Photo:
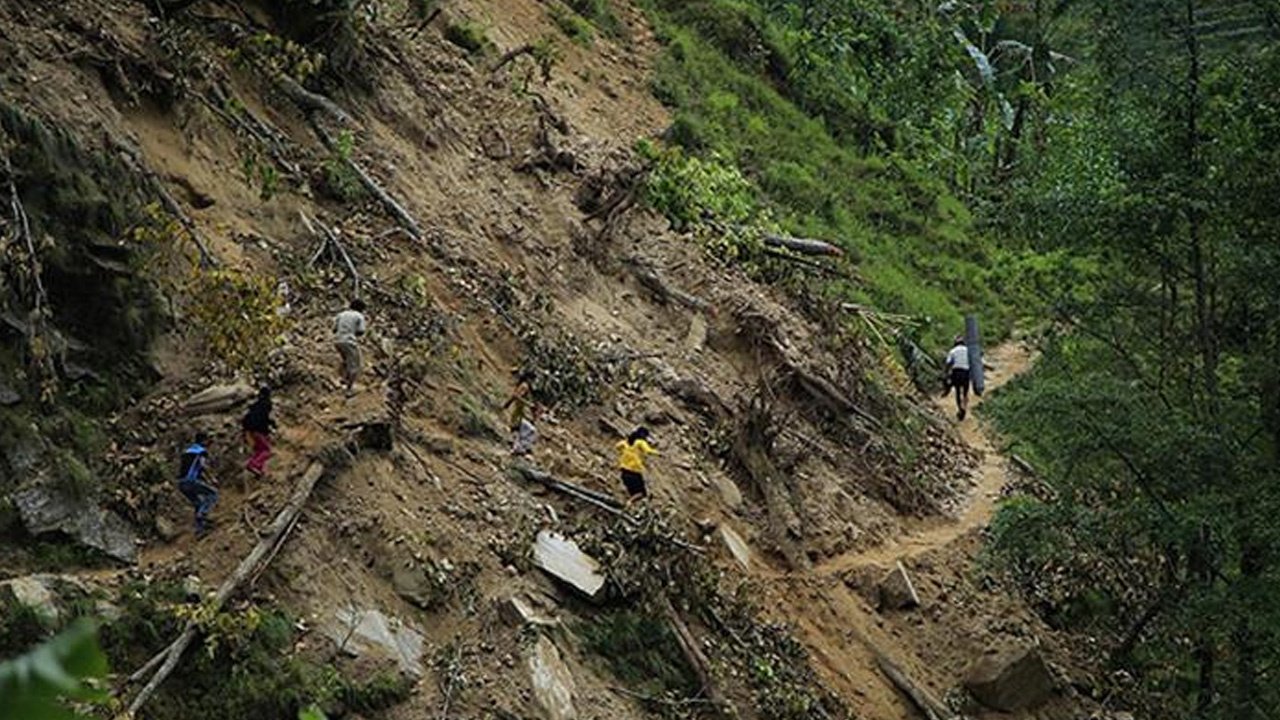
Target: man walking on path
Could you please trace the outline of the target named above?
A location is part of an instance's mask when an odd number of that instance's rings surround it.
[[[362,357],[358,339],[366,333],[365,304],[358,298],[351,301],[349,308],[339,313],[336,318],[335,327],[335,343],[341,358],[341,369],[346,392],[351,395],[362,368]]]
[[[275,427],[272,411],[273,407],[270,388],[264,385],[260,390],[258,397],[248,410],[242,420],[242,426],[246,439],[251,446],[252,454],[246,465],[247,471],[259,479],[266,474],[266,463],[272,455],[271,434]]]
[[[198,433],[193,444],[184,451],[181,457],[178,475],[178,488],[193,506],[195,530],[198,538],[209,531],[208,517],[218,500],[217,481],[208,467],[207,436],[203,433]]]
[[[948,375],[948,384],[954,388],[959,421],[963,421],[966,417],[969,393],[970,379],[970,363],[969,352],[963,336],[957,335],[954,341],[954,345],[948,354],[945,362]]]

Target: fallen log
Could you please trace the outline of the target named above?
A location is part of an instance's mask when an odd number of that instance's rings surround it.
[[[715,307],[710,302],[671,286],[656,270],[647,263],[632,257],[626,264],[629,270],[643,286],[652,292],[662,302],[668,302],[673,300],[685,306],[698,311],[715,315]]]
[[[327,251],[335,255],[342,261],[353,281],[353,297],[360,297],[361,287],[361,277],[350,255],[335,233],[317,219],[313,223],[304,211],[299,211],[300,218],[310,234],[321,241],[320,246],[310,259],[307,267],[313,267]]]
[[[699,646],[684,620],[669,599],[663,595],[662,602],[662,609],[672,631],[685,657],[695,674],[708,701],[720,717],[731,719],[739,717],[736,709],[723,693],[711,672],[709,661]]]
[[[825,379],[801,368],[793,365],[789,369],[798,387],[815,400],[839,413],[847,413],[855,416],[874,427],[880,427],[879,419],[862,409]]]
[[[225,580],[209,603],[214,612],[219,611],[247,580],[257,575],[276,553],[300,515],[317,484],[326,473],[326,465],[314,460],[308,467],[295,488],[290,500],[267,529],[267,534],[241,562],[233,573]],[[150,680],[129,705],[128,716],[134,718],[139,710],[176,668],[183,654],[199,632],[199,626],[189,621],[177,639],[139,671],[130,676],[131,682],[140,680],[150,668],[160,665]]]
[[[780,247],[805,255],[832,256],[840,256],[844,254],[840,248],[824,241],[786,236],[764,230],[761,234],[765,246]]]
[[[551,490],[574,498],[619,517],[632,526],[640,525],[640,520],[626,512],[622,505],[609,496],[579,485],[554,479],[550,474],[527,464],[519,463],[511,468],[523,478],[529,481],[536,482]],[[676,538],[662,537],[661,539],[677,547],[699,553],[704,552],[705,548]]]
[[[354,124],[352,117],[336,103],[323,95],[309,91],[292,78],[283,73],[278,73],[275,78],[275,86],[292,102],[309,116],[317,112],[321,112],[329,116],[339,123],[345,125],[350,125]]]
[[[905,695],[920,711],[929,720],[953,720],[954,716],[947,708],[930,693],[910,679],[905,672],[882,653],[872,647],[879,668],[895,687]]]
[[[348,169],[358,178],[360,182],[404,228],[416,241],[423,240],[423,233],[416,219],[375,180],[370,176],[364,168],[346,153],[342,152],[336,140],[315,118],[311,116],[311,124],[317,135],[328,149],[335,154]]]
[[[115,136],[109,136],[109,140],[123,156],[124,163],[132,172],[143,177],[152,193],[158,197],[167,211],[176,218],[186,231],[199,253],[202,267],[217,267],[219,263],[206,244],[198,228],[160,181],[156,173],[141,159],[139,151],[131,144]]]

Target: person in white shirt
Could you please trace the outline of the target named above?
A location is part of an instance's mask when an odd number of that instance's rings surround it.
[[[366,332],[365,303],[358,298],[351,301],[349,308],[339,313],[336,318],[335,327],[335,343],[341,358],[341,371],[347,394],[352,393],[356,381],[362,371],[362,356],[358,340]]]
[[[946,367],[948,374],[948,384],[955,389],[958,420],[965,420],[969,395],[970,377],[970,362],[968,348],[964,341],[963,336],[957,335],[954,340],[954,344],[946,358]]]

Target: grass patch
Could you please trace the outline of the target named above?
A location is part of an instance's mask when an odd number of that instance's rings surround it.
[[[451,22],[445,27],[444,36],[447,41],[474,55],[482,55],[487,53],[492,44],[488,37],[487,27],[482,23],[475,20],[466,19],[459,21]]]
[[[829,289],[843,298],[923,319],[922,338],[933,351],[946,347],[951,334],[960,329],[964,312],[980,312],[990,338],[1002,336],[1011,324],[1011,312],[992,289],[987,269],[993,262],[993,246],[980,236],[966,207],[933,174],[905,156],[891,152],[867,156],[853,129],[837,135],[826,116],[812,114],[780,91],[789,63],[779,30],[764,14],[745,9],[750,3],[703,2],[659,3],[652,17],[667,47],[658,64],[652,88],[659,99],[675,111],[668,139],[691,156],[734,167],[748,180],[759,208],[789,233],[835,242],[859,263],[860,283],[831,283]],[[668,214],[677,224],[689,215],[688,208]]]
[[[583,46],[589,46],[593,44],[595,36],[594,28],[590,22],[577,13],[564,7],[554,6],[549,10],[549,16],[561,31],[574,42]]]
[[[660,619],[637,610],[625,609],[607,612],[577,626],[577,630],[588,650],[604,659],[617,679],[625,685],[649,696],[671,699],[682,699],[695,696],[699,691],[694,672],[683,655],[677,640],[667,624]]]

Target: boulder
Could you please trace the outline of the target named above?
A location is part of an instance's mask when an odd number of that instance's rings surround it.
[[[422,609],[427,610],[431,609],[438,599],[439,593],[431,584],[423,571],[415,565],[410,567],[398,564],[392,574],[392,584],[395,591],[402,599]]]
[[[6,407],[16,405],[22,401],[22,396],[16,389],[9,385],[4,381],[0,379],[0,407]]]
[[[422,661],[425,645],[423,636],[407,626],[397,618],[389,617],[377,610],[359,610],[347,608],[335,612],[335,621],[324,626],[324,634],[332,640],[340,651],[355,657],[373,657],[395,662],[402,672],[413,677],[421,677],[423,673]]]
[[[920,600],[916,591],[903,564],[899,561],[895,566],[880,582],[878,586],[878,605],[880,610],[903,610],[912,609],[920,606]]]
[[[41,621],[50,626],[55,625],[62,615],[62,607],[70,596],[83,597],[89,594],[89,587],[73,576],[49,574],[36,574],[9,579],[0,583],[0,598],[8,595],[20,605],[29,608],[34,611]]]
[[[576,690],[574,679],[568,667],[564,662],[558,649],[553,642],[541,634],[528,655],[527,662],[535,697],[545,720],[574,720],[578,717],[573,701]]]
[[[709,477],[715,486],[722,501],[729,509],[736,510],[741,508],[743,504],[743,497],[741,491],[733,481],[721,473],[714,473]]]
[[[247,384],[241,383],[212,386],[190,397],[185,403],[186,410],[193,415],[199,415],[224,412],[242,403],[256,395],[255,390]]]
[[[519,628],[529,625],[551,627],[558,624],[557,620],[541,615],[526,595],[517,592],[496,601],[496,608],[499,615],[509,626]]]
[[[593,558],[582,552],[575,542],[559,534],[543,529],[537,534],[533,547],[534,564],[553,577],[569,585],[589,598],[594,599],[606,582],[601,573],[599,563]]]
[[[736,562],[745,570],[750,569],[751,551],[745,540],[735,531],[726,524],[721,523],[718,529],[718,535]]]
[[[684,341],[685,348],[690,351],[699,351],[703,349],[707,342],[708,332],[706,322],[701,314],[694,314],[691,319],[689,328]]]
[[[1053,678],[1038,649],[1034,647],[1029,647],[989,653],[971,667],[964,683],[965,687],[981,704],[992,709],[1007,712],[1014,712],[1035,708],[1049,700],[1053,691]]]
[[[131,526],[120,516],[99,506],[95,500],[87,497],[78,497],[46,480],[28,485],[13,493],[12,498],[25,528],[32,535],[60,532],[82,544],[100,551],[116,560],[132,564],[137,560],[136,537]]]

